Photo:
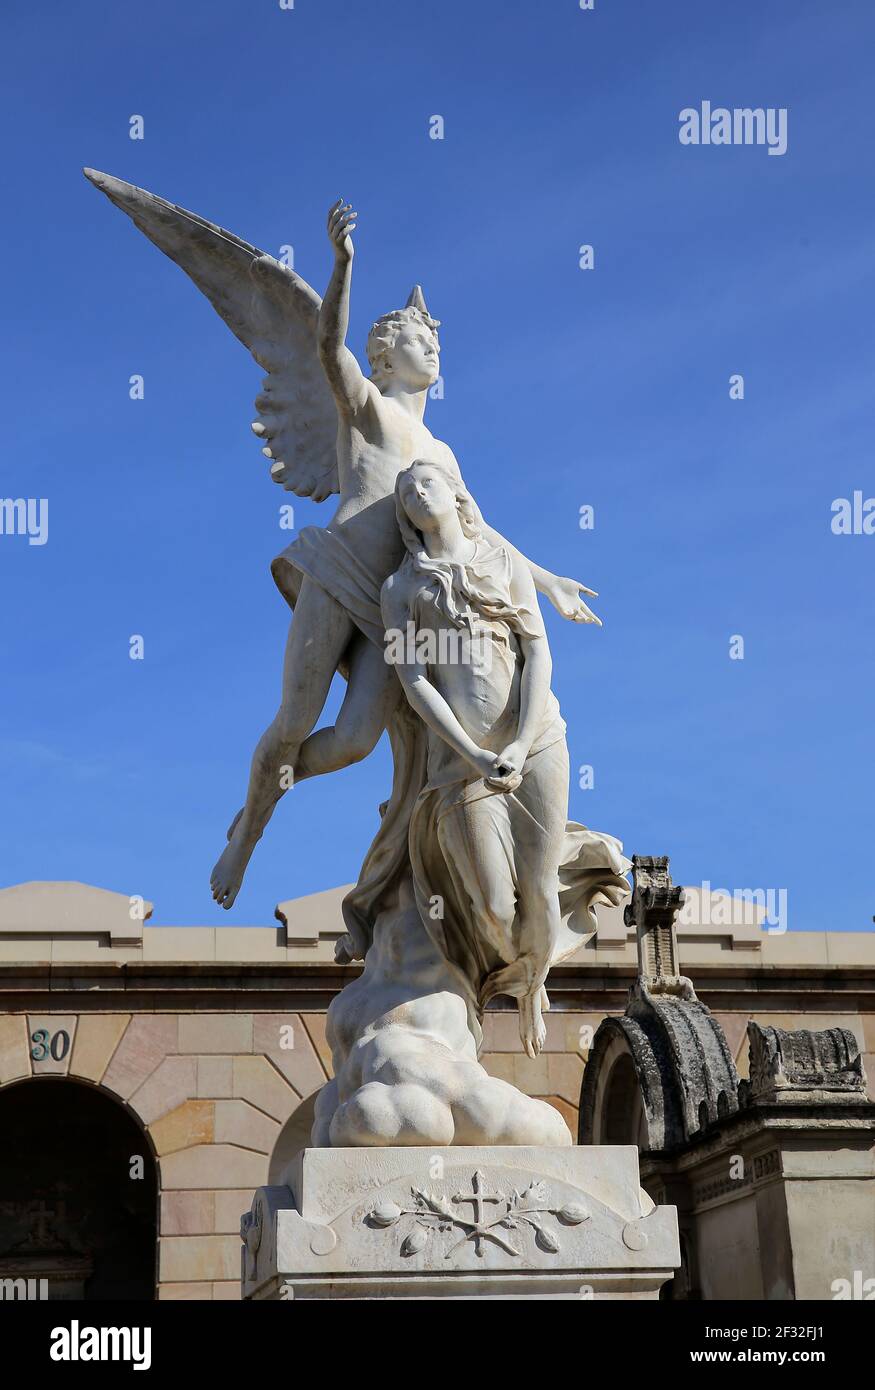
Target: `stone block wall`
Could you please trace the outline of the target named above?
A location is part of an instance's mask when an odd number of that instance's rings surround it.
[[[62,1076],[103,1089],[126,1107],[140,1124],[157,1162],[160,1199],[158,1218],[158,1293],[161,1298],[238,1299],[240,1291],[240,1216],[249,1209],[254,1189],[268,1181],[270,1160],[283,1126],[328,1077],[331,1063],[324,1043],[324,1015],[229,1013],[82,1014],[0,1014],[0,1086],[43,1076]]]
[[[96,999],[76,1013],[69,992],[60,1011],[18,1012],[8,994],[0,1018],[0,1088],[33,1077],[63,1077],[100,1088],[128,1109],[144,1132],[158,1168],[158,1297],[165,1299],[238,1299],[240,1258],[239,1222],[258,1186],[277,1179],[282,1159],[307,1140],[313,1097],[332,1071],[323,1009],[276,1012],[247,1010],[239,992],[224,1012],[205,1006],[170,1011],[164,992],[161,1009],[99,1012]],[[547,1013],[547,1041],[541,1056],[531,1061],[520,1050],[515,1010],[489,1011],[484,1022],[483,1063],[489,1072],[556,1106],[576,1136],[579,1095],[589,1046],[605,1011],[566,1007]],[[850,1029],[863,1047],[871,1097],[875,1100],[875,1013],[850,1012],[806,1013],[800,999],[798,1011],[777,1013],[714,1009],[741,1076],[747,1076],[747,1021],[787,1028],[840,1026]]]

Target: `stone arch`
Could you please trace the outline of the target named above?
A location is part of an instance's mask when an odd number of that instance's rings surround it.
[[[581,1092],[579,1142],[587,1144],[635,1144],[642,1150],[649,1148],[653,1131],[661,1122],[661,1095],[654,1096],[642,1087],[641,1040],[630,1035],[622,1020],[610,1018],[605,1020],[597,1033],[586,1065]]]
[[[268,1184],[278,1185],[289,1182],[287,1176],[290,1165],[299,1151],[309,1145],[314,1118],[315,1103],[319,1093],[318,1089],[303,1099],[287,1119],[276,1139],[269,1163]]]
[[[609,1073],[605,1092],[602,1122],[603,1140],[606,1144],[620,1144],[639,1143],[642,1114],[641,1096],[632,1056],[629,1052],[621,1052],[616,1058]]]
[[[738,1079],[724,1035],[708,1009],[697,998],[668,991],[653,993],[633,990],[625,1016],[604,1018],[594,1038],[581,1089],[579,1142],[590,1144],[605,1143],[609,1112],[608,1103],[612,1072],[621,1055],[628,1058],[634,1073],[640,1108],[635,1141],[642,1151],[653,1153],[673,1150],[738,1108],[737,1091]],[[618,1124],[619,1102],[612,1109],[614,1129]],[[626,1064],[617,1078],[630,1077]]]
[[[237,1298],[239,1291],[239,1218],[251,1204],[253,1191],[267,1181],[270,1158],[284,1125],[307,1098],[325,1084],[331,1065],[319,1017],[290,1011],[268,1013],[183,1007],[143,1011],[105,1008],[89,998],[73,1013],[33,1008],[0,1015],[0,1083],[63,1078],[112,1096],[145,1134],[159,1176],[160,1298]],[[64,1031],[70,1040],[57,1039],[54,1053],[33,1041],[41,1028],[47,1032],[42,1044]]]
[[[0,1129],[5,1137],[1,1162],[4,1205],[0,1218],[0,1271],[5,1277],[46,1279],[49,1298],[153,1300],[157,1283],[159,1177],[156,1150],[147,1130],[131,1107],[105,1087],[63,1074],[19,1078],[0,1087]]]

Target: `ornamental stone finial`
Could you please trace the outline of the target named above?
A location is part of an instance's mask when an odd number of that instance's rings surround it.
[[[696,997],[691,981],[680,974],[676,927],[676,917],[684,901],[683,887],[672,883],[667,856],[633,855],[633,895],[623,914],[626,925],[636,927],[638,958],[638,989],[649,994],[680,994],[685,998],[695,1001]]]

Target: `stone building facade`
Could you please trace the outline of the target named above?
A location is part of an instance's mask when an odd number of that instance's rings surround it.
[[[5,1137],[0,1164],[0,1274],[49,1279],[50,1297],[105,1296],[106,1287],[125,1288],[129,1297],[236,1299],[240,1296],[240,1221],[257,1186],[277,1181],[308,1136],[315,1094],[332,1072],[324,1018],[332,997],[358,969],[333,963],[334,944],[341,931],[341,888],[279,905],[276,925],[256,927],[150,927],[148,902],[78,884],[36,883],[0,890],[0,1119]],[[721,912],[687,889],[687,909],[678,925],[679,964],[723,1029],[739,1076],[747,1077],[748,1022],[787,1030],[844,1028],[858,1041],[872,1088],[875,1061],[875,933],[769,934],[746,903],[725,901]],[[618,911],[606,911],[575,957],[551,974],[546,1050],[533,1061],[520,1051],[515,1010],[496,1008],[486,1015],[483,1063],[488,1071],[557,1106],[576,1136],[582,1079],[594,1035],[605,1016],[623,1013],[637,970],[636,934]]]
[[[830,1027],[781,1026],[748,1020],[742,1078],[719,1016],[705,1005],[681,963],[675,922],[684,891],[672,883],[667,858],[636,856],[633,861],[634,893],[625,915],[637,931],[638,969],[623,1015],[608,1014],[600,1025],[588,1055],[581,1092],[578,1136],[581,1146],[636,1145],[642,1185],[658,1207],[671,1206],[677,1212],[680,1264],[660,1296],[678,1300],[816,1300],[875,1297],[875,1104],[867,1094],[867,1075],[858,1034],[835,1022]]]

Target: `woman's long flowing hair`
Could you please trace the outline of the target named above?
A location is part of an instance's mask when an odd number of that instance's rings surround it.
[[[494,564],[479,574],[477,564],[468,564],[432,559],[426,552],[421,532],[414,526],[401,500],[402,471],[396,480],[395,503],[398,526],[407,551],[401,567],[403,572],[419,576],[422,582],[420,591],[433,589],[437,608],[454,626],[472,631],[476,613],[488,620],[503,620],[516,629],[520,626],[519,615],[511,597],[509,585],[510,569],[508,556],[500,574]],[[459,477],[443,464],[427,460],[416,460],[409,467],[427,466],[441,475],[455,496],[462,531],[469,540],[480,541],[483,535],[483,520],[477,504]]]

